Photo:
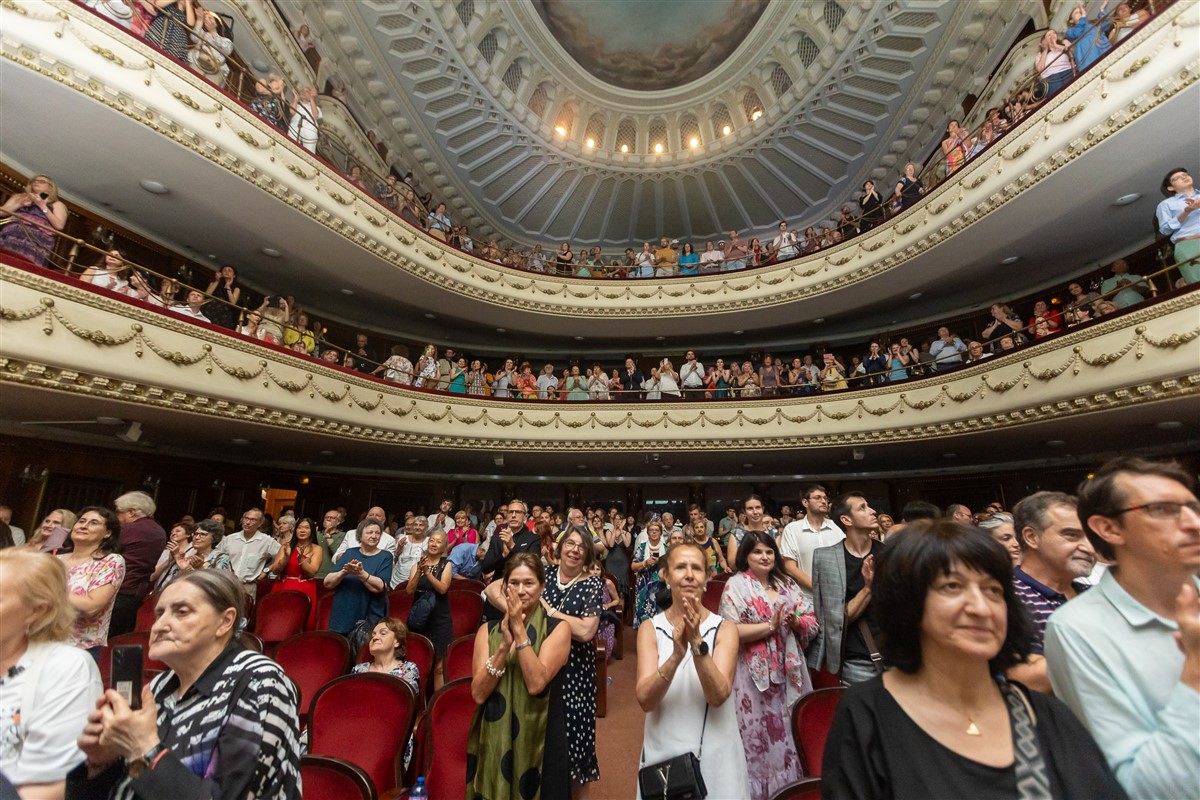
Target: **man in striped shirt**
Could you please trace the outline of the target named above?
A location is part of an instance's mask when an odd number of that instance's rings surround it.
[[[1046,621],[1055,610],[1088,587],[1078,579],[1087,577],[1096,563],[1095,552],[1084,531],[1078,515],[1076,497],[1060,492],[1041,491],[1022,499],[1013,509],[1014,525],[1022,552],[1021,565],[1014,569],[1014,587],[1018,598],[1026,605],[1035,624],[1029,662],[1009,669],[1008,676],[1037,691],[1051,692],[1043,646]]]

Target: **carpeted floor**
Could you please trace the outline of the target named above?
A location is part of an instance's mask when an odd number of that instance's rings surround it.
[[[643,735],[644,717],[634,694],[636,678],[636,630],[627,626],[624,630],[624,660],[614,660],[609,664],[608,673],[612,678],[608,691],[607,716],[597,719],[597,751],[601,778],[591,789],[588,800],[630,800],[636,796],[636,777]]]

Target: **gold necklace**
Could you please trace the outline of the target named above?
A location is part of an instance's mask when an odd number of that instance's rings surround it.
[[[976,724],[973,714],[967,713],[968,725],[965,731],[967,735],[974,736],[981,736],[981,732]]]

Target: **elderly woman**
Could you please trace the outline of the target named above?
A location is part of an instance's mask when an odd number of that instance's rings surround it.
[[[666,552],[667,544],[663,536],[662,524],[657,521],[651,521],[645,527],[646,539],[638,541],[635,546],[631,567],[636,576],[635,590],[636,594],[635,617],[635,624],[639,625],[658,613],[657,595],[662,586],[662,579],[659,569],[659,562]]]
[[[16,549],[0,550],[0,609],[5,623],[0,624],[0,704],[0,719],[5,721],[0,742],[0,771],[16,788],[20,798],[63,799],[66,774],[83,759],[75,740],[103,689],[94,659],[67,643],[76,613],[69,601],[64,571],[49,554]]]
[[[25,544],[25,548],[53,554],[64,545],[77,518],[75,513],[67,509],[55,509],[47,514],[38,530],[34,534]]]
[[[448,557],[447,534],[441,530],[434,530],[428,537],[425,552],[411,570],[405,588],[406,593],[415,596],[409,618],[409,626],[414,630],[428,637],[434,645],[435,654],[434,675],[435,688],[440,688],[442,677],[441,663],[448,647],[454,638],[452,619],[450,611],[448,593],[453,577],[453,569]],[[430,604],[425,617],[418,622],[417,617],[422,604]]]
[[[420,672],[418,666],[406,659],[408,629],[404,622],[392,617],[385,617],[376,624],[368,641],[368,650],[372,660],[356,664],[351,671],[355,674],[371,672],[391,675],[405,681],[412,687],[414,691],[419,691]]]
[[[197,526],[193,523],[179,521],[169,528],[166,545],[158,560],[150,577],[150,584],[155,592],[159,591],[177,576],[177,571],[171,569],[176,566],[176,559],[185,558],[191,553],[191,542]]]
[[[673,546],[666,557],[664,578],[673,598],[671,607],[640,624],[638,631],[636,698],[646,715],[641,766],[656,765],[690,751],[698,758],[709,798],[750,798],[745,752],[742,746],[734,704],[726,702],[732,692],[740,639],[735,624],[707,611],[701,602],[708,576],[703,552],[691,544]],[[645,796],[639,779],[638,798]]]
[[[323,579],[324,586],[335,591],[329,626],[330,631],[349,635],[363,620],[371,624],[384,617],[387,611],[387,589],[393,566],[391,553],[378,547],[383,530],[378,523],[372,521],[363,526],[358,536],[359,546],[348,548],[334,564],[334,569]]]
[[[48,176],[39,174],[32,177],[23,192],[14,193],[0,208],[0,219],[10,219],[11,223],[0,227],[0,249],[40,266],[47,266],[55,245],[55,231],[64,229],[69,213],[65,204],[58,199],[56,183]]]
[[[803,649],[816,633],[818,623],[811,603],[784,571],[775,538],[759,530],[744,535],[735,560],[737,573],[728,580],[720,601],[720,615],[735,624],[741,645],[733,690],[753,800],[766,800],[782,787],[802,777],[798,753],[789,732],[791,709],[803,695],[813,691]]]
[[[475,639],[471,693],[477,705],[468,739],[467,796],[495,800],[537,795],[547,798],[568,798],[571,793],[563,678],[562,671],[570,654],[571,624],[547,615],[540,603],[546,580],[540,560],[532,553],[518,552],[506,560],[502,577],[507,606],[503,619],[481,626]]]
[[[1010,514],[1003,512],[994,512],[980,516],[976,526],[986,531],[1001,545],[1010,556],[1013,567],[1019,566],[1022,558],[1021,547],[1015,531],[1013,518]]]
[[[1017,798],[1123,798],[1127,797],[1085,728],[1063,704],[1053,698],[997,678],[1007,668],[1024,660],[1030,652],[1031,624],[1013,587],[1009,555],[987,534],[966,525],[941,520],[913,522],[877,555],[872,588],[881,634],[878,644],[885,661],[896,668],[850,688],[838,707],[824,750],[822,795],[841,798],[919,798],[942,797]]]
[[[291,108],[292,113],[288,129],[288,136],[299,143],[302,147],[315,154],[319,131],[319,124],[322,118],[322,113],[316,101],[317,91],[314,86],[302,86]]]
[[[107,690],[90,716],[77,743],[88,760],[67,777],[69,797],[127,800],[138,798],[252,797],[300,800],[298,699],[294,685],[273,660],[241,646],[237,636],[243,625],[244,595],[236,576],[223,570],[202,570],[183,575],[164,590],[157,603],[148,656],[169,666],[141,691],[141,709],[134,710],[118,692]]]
[[[106,644],[115,600],[126,574],[125,560],[120,554],[120,534],[121,526],[112,510],[97,506],[89,506],[82,510],[71,532],[72,552],[58,556],[67,572],[67,583],[70,601],[78,613],[68,642],[98,656],[100,649]]]
[[[586,784],[600,780],[595,747],[596,682],[596,661],[594,641],[599,625],[604,585],[594,572],[597,559],[591,539],[581,528],[572,528],[559,540],[556,553],[558,565],[547,574],[547,580],[540,604],[550,618],[567,622],[571,632],[570,656],[565,670],[566,692],[564,696],[571,778],[576,799],[586,795]]]

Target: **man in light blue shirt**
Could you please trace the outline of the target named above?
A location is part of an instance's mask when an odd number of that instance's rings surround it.
[[[1152,287],[1144,277],[1130,274],[1128,262],[1124,259],[1117,259],[1111,266],[1112,275],[1103,280],[1101,290],[1103,296],[1108,297],[1118,309],[1123,309],[1140,302],[1152,294]]]
[[[1174,255],[1177,263],[1200,257],[1200,193],[1195,188],[1193,179],[1184,168],[1176,168],[1166,175],[1160,188],[1166,199],[1160,202],[1156,210],[1156,216],[1160,233],[1169,236],[1174,244]],[[1200,281],[1200,262],[1193,262],[1179,267],[1185,281],[1190,284]]]
[[[1079,515],[1096,552],[1117,564],[1105,573],[1096,587],[1067,602],[1050,616],[1046,629],[1045,656],[1053,691],[1075,712],[1092,734],[1131,800],[1157,800],[1195,797],[1200,786],[1200,589],[1200,510],[1191,476],[1177,465],[1125,457],[1109,462],[1079,488]]]
[[[962,355],[967,348],[959,337],[953,335],[947,327],[943,326],[938,329],[938,339],[932,343],[929,351],[934,360],[934,371],[942,371],[955,368],[962,365],[963,360]]]

